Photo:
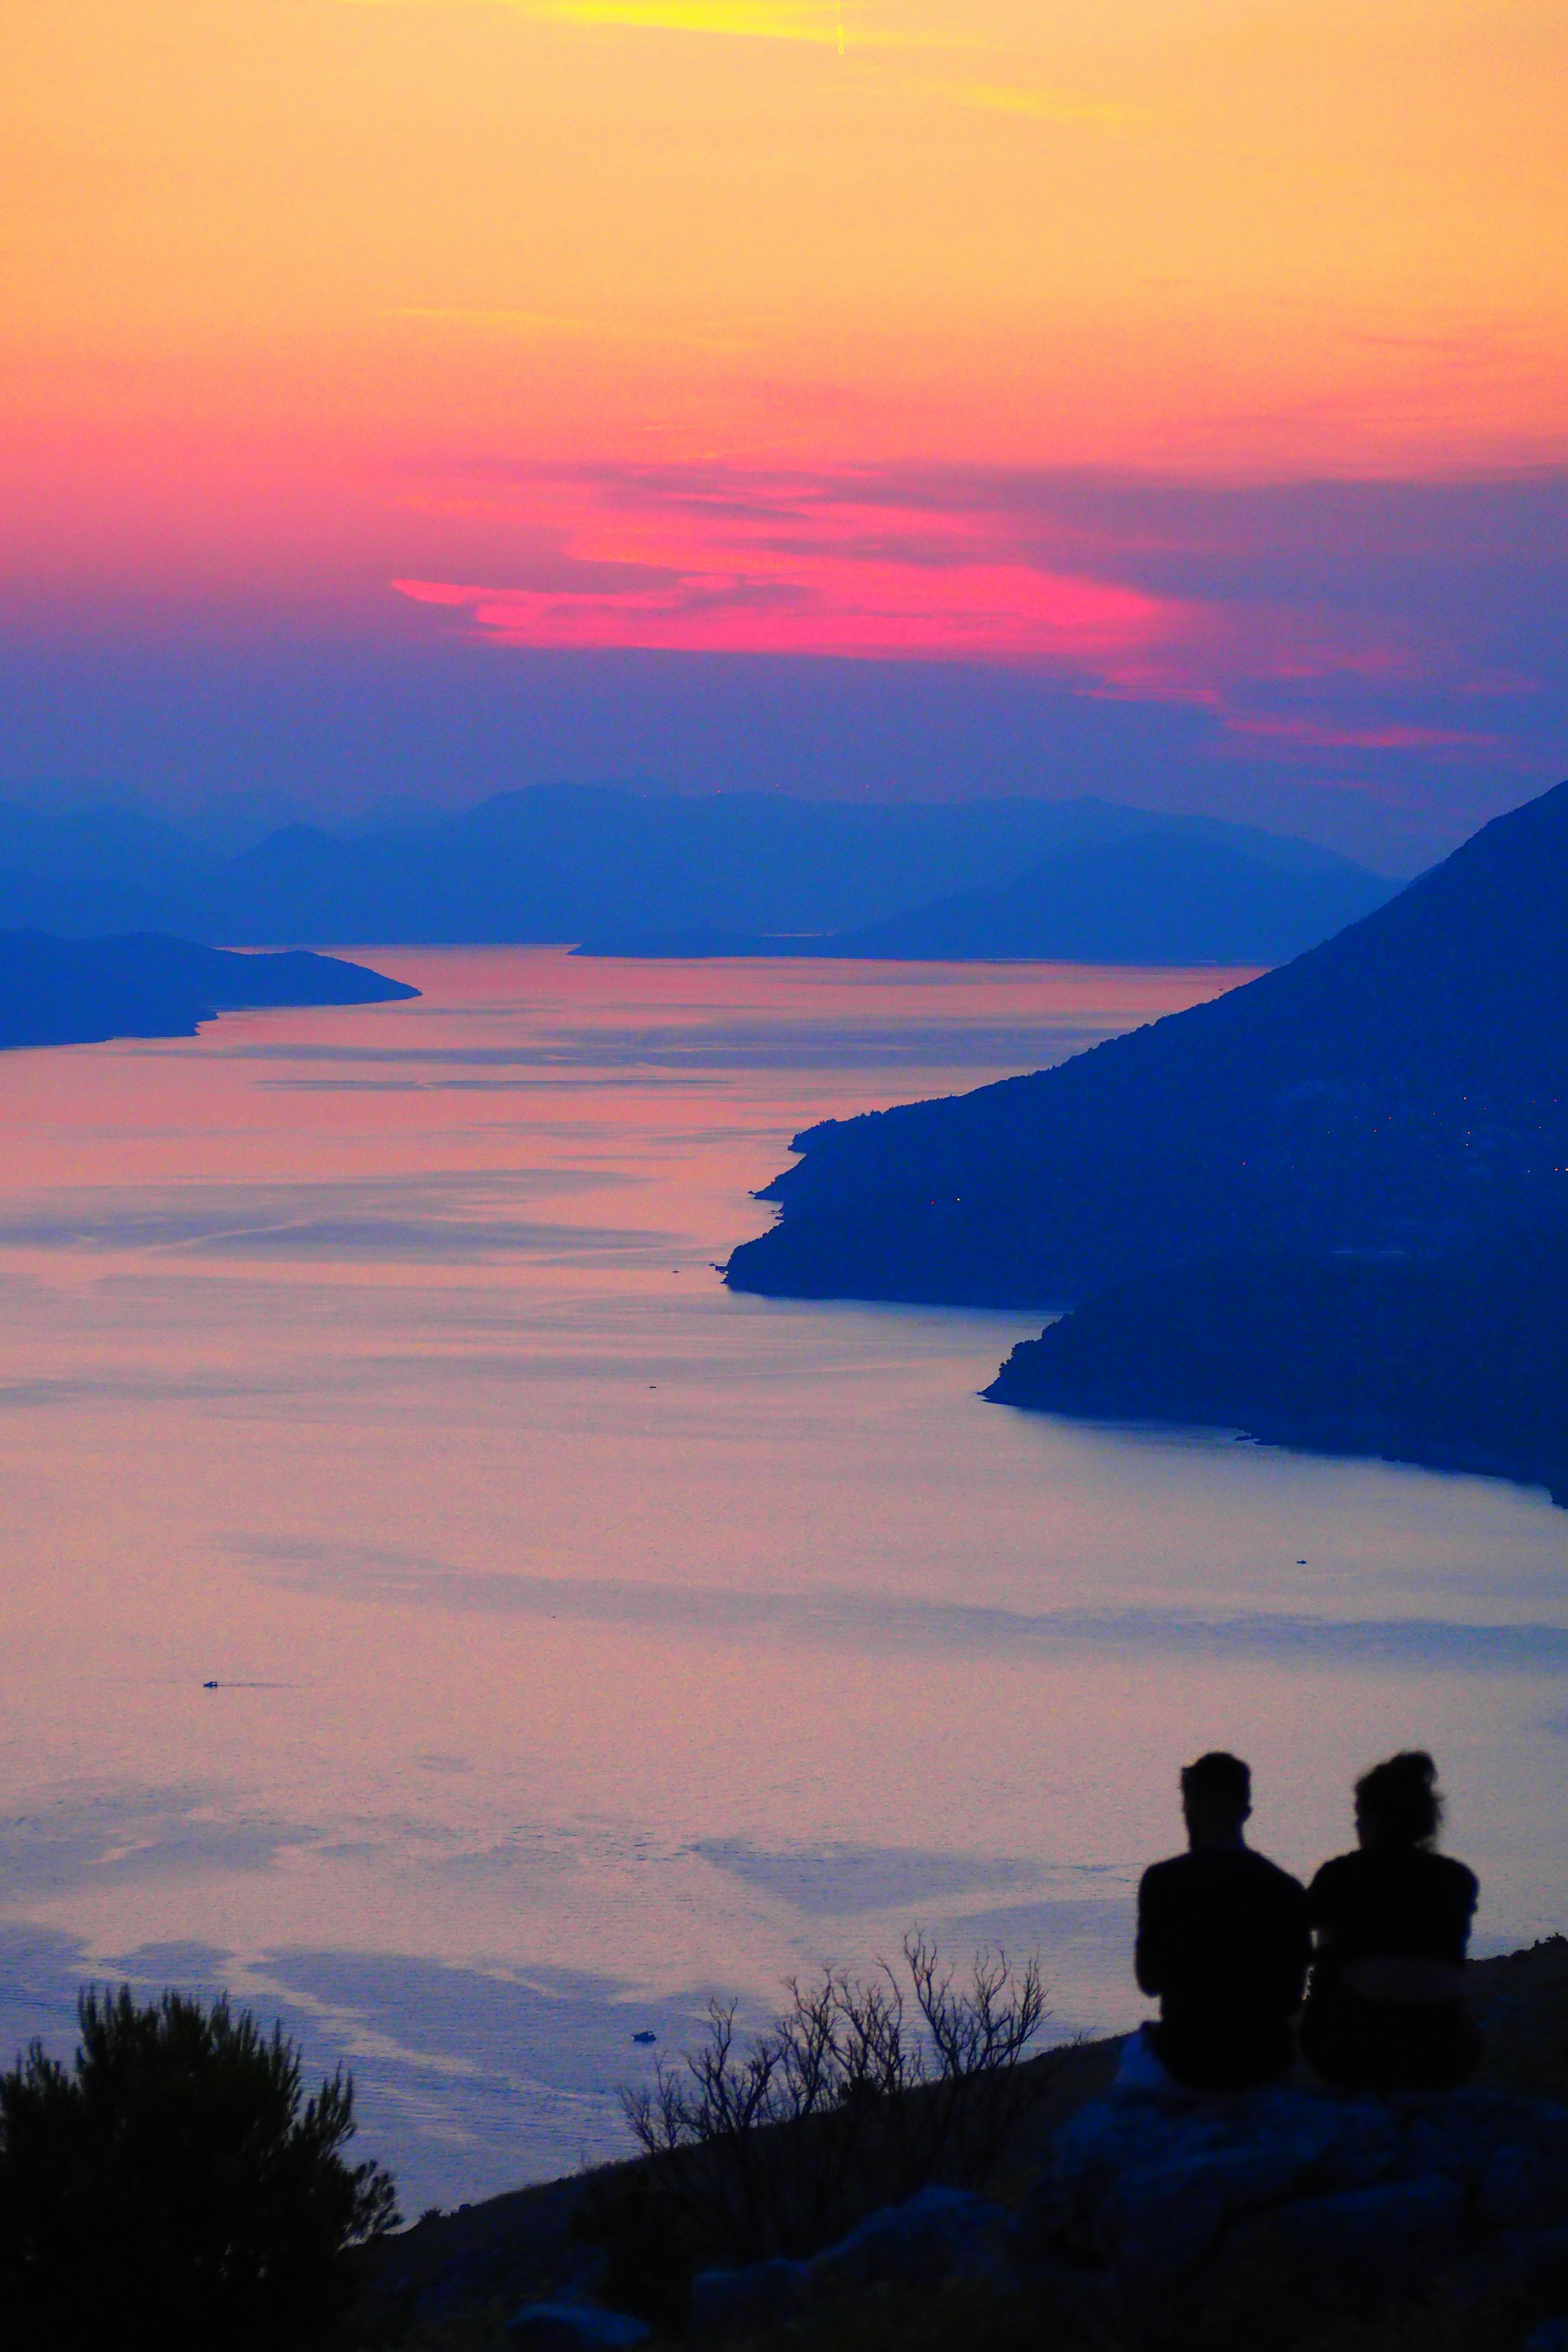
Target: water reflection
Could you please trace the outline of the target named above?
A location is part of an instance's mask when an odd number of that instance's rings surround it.
[[[802,1124],[1032,1065],[1219,987],[1215,975],[591,964],[549,951],[388,951],[382,961],[428,992],[410,1006],[229,1018],[200,1040],[1,1058],[0,1667],[7,1773],[0,2035],[64,2037],[80,1973],[232,1986],[361,2074],[371,2143],[406,2176],[406,2202],[455,2201],[616,2144],[615,2085],[651,2062],[632,2031],[677,2039],[714,1985],[762,1998],[787,1969],[886,1947],[915,1918],[952,1939],[1044,1945],[1062,2026],[1131,2017],[1123,1945],[1137,1869],[1171,1843],[1174,1768],[1203,1746],[1238,1746],[1256,1765],[1259,1841],[1298,1867],[1342,1843],[1350,1773],[1399,1742],[1432,1746],[1452,1791],[1455,1840],[1484,1872],[1483,1942],[1559,1924],[1563,1833],[1556,1815],[1568,1641],[1563,1517],[1536,1494],[1370,1464],[1320,1464],[1203,1433],[1121,1433],[1021,1416],[974,1399],[1029,1318],[731,1299],[710,1264],[764,1218],[750,1198]]]

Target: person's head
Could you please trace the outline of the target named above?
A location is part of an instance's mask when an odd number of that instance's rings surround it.
[[[1251,1811],[1251,1779],[1248,1766],[1237,1757],[1223,1751],[1210,1751],[1183,1769],[1180,1783],[1184,1811],[1191,1844],[1195,1848],[1236,1845],[1241,1842],[1243,1827]]]
[[[1437,1834],[1442,1816],[1442,1800],[1436,1785],[1436,1771],[1433,1759],[1424,1751],[1402,1751],[1366,1772],[1354,1785],[1357,1838],[1363,1847],[1415,1847],[1427,1845]]]

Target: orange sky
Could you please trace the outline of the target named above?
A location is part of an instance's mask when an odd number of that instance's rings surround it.
[[[289,439],[301,467],[358,450],[377,464],[435,464],[500,444],[533,456],[921,457],[1332,470],[1536,458],[1563,452],[1568,181],[1562,158],[1568,16],[1557,0],[844,0],[842,56],[834,0],[58,0],[10,12],[0,146],[5,183],[5,348],[22,415],[94,431]]]
[[[882,554],[867,543],[855,492],[746,517],[649,490],[649,468],[719,468],[776,479],[898,467],[1108,467],[1215,481],[1438,477],[1561,463],[1568,377],[1568,12],[1558,0],[52,0],[9,9],[0,107],[6,575],[13,586],[272,596],[298,608],[463,613],[501,642],[1050,661],[1110,651],[1119,665],[1194,636],[1193,615],[1058,544],[1039,560],[956,506]]]

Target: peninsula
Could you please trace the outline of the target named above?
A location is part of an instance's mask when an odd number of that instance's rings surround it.
[[[1568,1221],[1568,784],[1493,822],[1390,902],[1291,962],[1224,995],[1040,1071],[953,1097],[819,1125],[795,1139],[802,1160],[761,1192],[783,1211],[775,1227],[732,1252],[725,1276],[731,1287],[771,1294],[1064,1307],[1126,1277],[1232,1252],[1394,1252],[1425,1258],[1497,1232]]]
[[[1426,1260],[1237,1254],[1145,1274],[1100,1293],[1013,1350],[984,1395],[994,1402],[1088,1417],[1237,1427],[1257,1439],[1323,1453],[1371,1455],[1546,1486],[1556,1503],[1568,1507],[1568,1233],[1527,1229]]]
[[[1568,784],[1492,824],[1394,901],[1284,969],[1048,1070],[952,1098],[822,1127],[795,1139],[804,1161],[765,1191],[784,1212],[773,1231],[734,1251],[725,1275],[732,1287],[772,1293],[1064,1307],[1073,1310],[1014,1351],[985,1394],[996,1402],[1090,1416],[1208,1423],[1323,1452],[1369,1454],[1539,1483],[1568,1501]]]

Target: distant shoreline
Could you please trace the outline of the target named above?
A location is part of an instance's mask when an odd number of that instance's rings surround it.
[[[1163,1429],[1207,1430],[1246,1443],[1328,1460],[1371,1460],[1446,1475],[1482,1477],[1547,1493],[1554,1507],[1568,1509],[1568,1478],[1563,1472],[1523,1464],[1484,1450],[1400,1440],[1330,1426],[1269,1423],[1263,1415],[1219,1421],[1200,1413],[1079,1405],[1023,1394],[1002,1393],[994,1386],[978,1393],[986,1401],[1094,1426],[1158,1432]]]

